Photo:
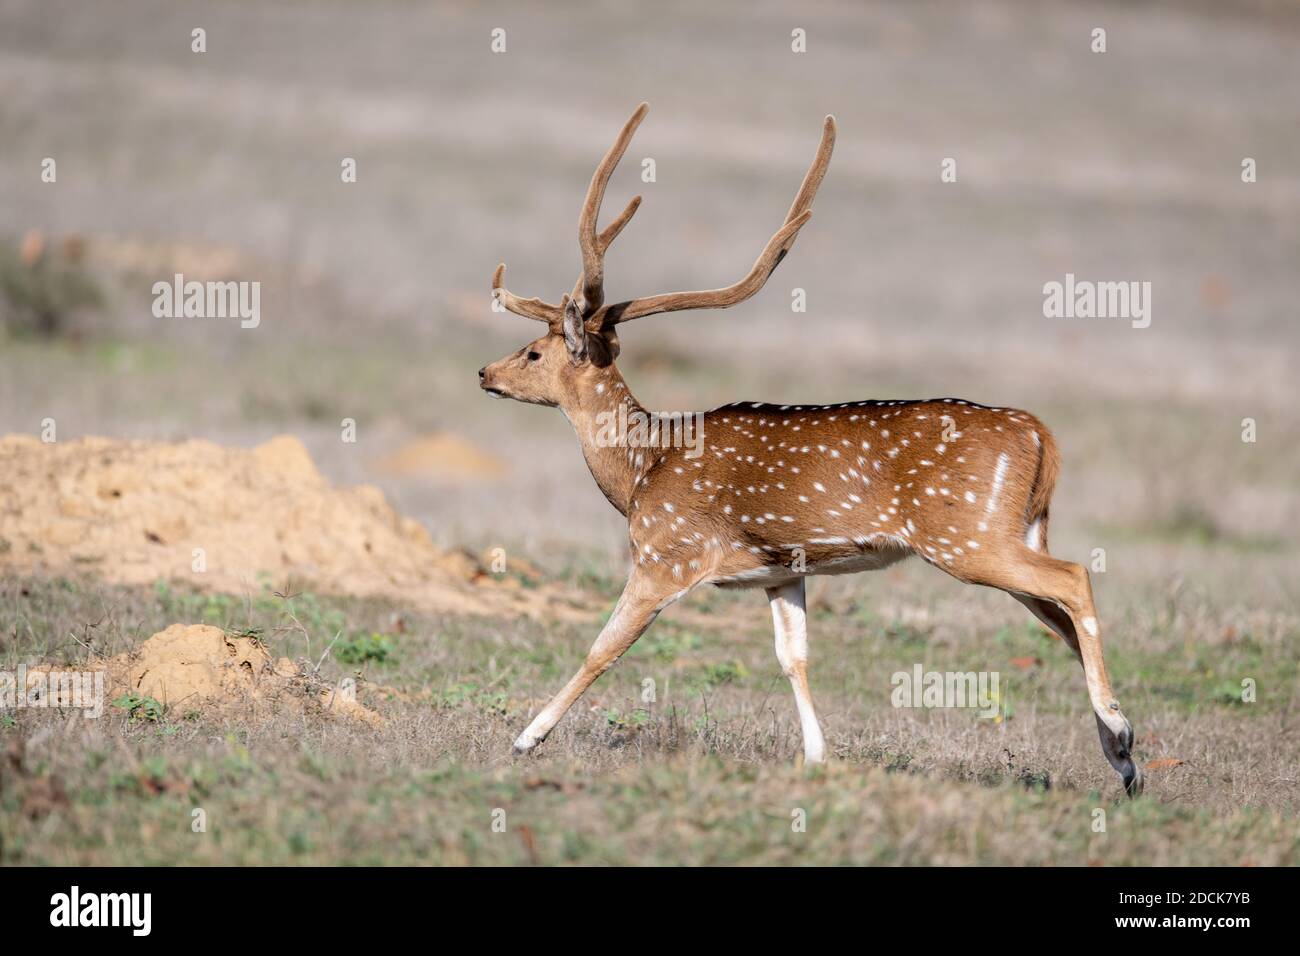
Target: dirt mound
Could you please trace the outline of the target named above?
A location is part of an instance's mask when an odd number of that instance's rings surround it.
[[[245,712],[266,707],[339,714],[379,727],[382,717],[357,702],[352,694],[335,692],[332,688],[317,686],[287,657],[273,662],[265,647],[253,637],[233,635],[213,626],[175,624],[149,638],[133,652],[104,661],[108,698],[115,699],[128,692],[153,699],[174,711],[210,715],[227,711]]]
[[[376,463],[382,473],[395,476],[432,476],[455,479],[493,479],[501,477],[506,472],[506,465],[502,460],[479,449],[459,436],[443,432],[422,436],[406,444]]]
[[[426,611],[478,614],[573,616],[574,608],[554,589],[521,589],[515,580],[494,577],[471,555],[437,549],[422,525],[397,514],[375,486],[334,488],[320,475],[305,448],[294,438],[283,435],[251,450],[226,448],[201,440],[167,443],[89,438],[71,442],[45,443],[25,434],[0,438],[0,567],[21,573],[86,572],[114,583],[141,585],[161,579],[182,581],[204,590],[239,594],[259,591],[265,581],[281,587],[289,580],[328,593],[395,598]]]
[[[87,260],[91,264],[117,274],[148,276],[169,276],[178,272],[190,277],[212,280],[234,279],[255,270],[248,257],[234,246],[198,241],[156,240],[103,234],[97,235],[72,234],[63,238],[59,249],[65,257]],[[32,233],[24,241],[45,242],[40,233]]]
[[[256,696],[260,690],[258,678],[272,665],[269,654],[259,642],[248,636],[233,637],[213,626],[175,624],[149,638],[138,650],[134,660],[118,660],[119,665],[126,664],[126,677],[131,689],[171,706],[192,699],[217,699],[227,696]]]

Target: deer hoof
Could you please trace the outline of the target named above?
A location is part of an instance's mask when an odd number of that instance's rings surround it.
[[[1142,794],[1144,783],[1144,777],[1139,765],[1130,757],[1128,765],[1121,771],[1126,793],[1131,798],[1136,798]]]
[[[1143,790],[1143,774],[1132,752],[1135,738],[1132,726],[1122,713],[1113,712],[1105,720],[1099,712],[1096,716],[1099,733],[1104,753],[1111,765],[1121,776],[1128,796],[1137,797]],[[1119,725],[1112,729],[1111,723]]]

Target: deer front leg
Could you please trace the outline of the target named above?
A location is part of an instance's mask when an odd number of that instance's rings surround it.
[[[685,590],[666,593],[652,584],[634,569],[611,616],[598,636],[581,668],[536,717],[513,744],[514,754],[526,754],[540,743],[594,681],[614,664],[617,659],[643,634],[664,607],[681,597]]]
[[[793,689],[802,732],[805,763],[821,763],[824,759],[824,739],[816,715],[807,679],[807,666],[808,652],[805,601],[805,580],[801,578],[789,584],[766,589],[773,617],[777,658]]]

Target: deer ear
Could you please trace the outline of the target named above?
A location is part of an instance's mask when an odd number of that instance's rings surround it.
[[[587,335],[581,309],[573,299],[567,299],[564,304],[563,331],[566,345],[572,362],[577,364],[587,359],[588,353]]]

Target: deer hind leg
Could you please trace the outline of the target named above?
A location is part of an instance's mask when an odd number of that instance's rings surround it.
[[[1013,593],[1013,597],[1029,609],[1042,624],[1054,633],[1069,647],[1081,664],[1083,660],[1079,642],[1070,615],[1055,603],[1041,598]]]
[[[1117,736],[1098,714],[1094,713],[1102,745],[1108,760],[1124,779],[1126,790],[1132,797],[1141,793],[1143,786],[1143,777],[1140,767],[1131,755],[1133,738],[1130,724]],[[1014,594],[1043,624],[1055,633],[1070,647],[1087,672],[1082,649],[1071,616],[1056,604],[1044,599]],[[1099,638],[1096,644],[1097,660],[1102,660]]]
[[[1132,753],[1134,737],[1131,724],[1123,714],[1111,688],[1104,660],[1099,628],[1088,573],[1082,566],[1060,560],[1023,546],[1017,543],[1009,547],[1006,555],[985,554],[982,568],[977,573],[961,576],[966,580],[1000,589],[1012,594],[1072,649],[1082,665],[1103,751],[1111,765],[1122,777],[1126,791],[1131,796],[1137,796],[1143,788],[1143,775]]]
[[[685,591],[665,593],[654,587],[635,571],[629,579],[611,616],[599,634],[582,666],[558,694],[554,696],[514,742],[513,749],[514,754],[527,753],[541,743],[577,700],[596,679],[613,665],[617,660],[647,629],[662,609],[684,595]]]
[[[781,667],[791,684],[800,721],[806,763],[822,763],[825,757],[824,738],[816,716],[807,677],[808,650],[805,602],[805,580],[800,578],[793,583],[765,589],[771,608],[774,626],[776,654]]]

